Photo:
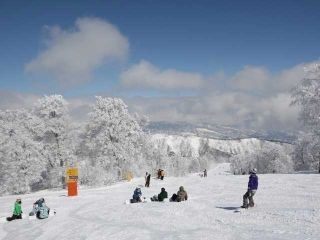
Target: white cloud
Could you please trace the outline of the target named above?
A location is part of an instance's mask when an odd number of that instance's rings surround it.
[[[269,72],[265,68],[261,67],[249,66],[245,66],[244,68],[231,77],[230,82],[231,80],[232,86],[230,87],[234,87],[241,90],[250,91],[261,91],[265,89],[268,85],[269,84],[271,84],[271,77]]]
[[[108,61],[124,59],[128,55],[129,45],[128,40],[119,31],[115,26],[104,20],[96,18],[80,18],[76,20],[74,29],[68,30],[63,30],[58,26],[52,27],[48,27],[49,36],[46,42],[46,49],[39,53],[39,55],[25,66],[26,72],[47,74],[53,77],[61,83],[65,85],[73,85],[86,82],[90,80],[94,70]]]
[[[205,84],[205,80],[202,75],[195,73],[184,72],[173,69],[160,70],[160,69],[148,62],[143,60],[137,64],[132,66],[121,74],[120,79],[121,85],[127,88],[144,89],[171,90],[178,89],[197,89],[201,88]]]

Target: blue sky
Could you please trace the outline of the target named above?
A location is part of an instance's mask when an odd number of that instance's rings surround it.
[[[238,93],[244,90],[252,95],[260,94],[259,89],[243,89],[248,82],[236,89],[227,85],[239,76],[243,76],[243,71],[246,66],[259,67],[254,72],[259,74],[263,80],[258,79],[259,84],[264,81],[275,81],[283,71],[290,71],[300,64],[318,60],[320,55],[319,41],[320,37],[320,0],[287,0],[275,1],[237,0],[213,1],[175,0],[106,1],[12,1],[0,0],[0,90],[23,93],[46,94],[57,92],[72,97],[102,93],[126,96],[194,96],[206,94],[207,86],[213,85],[221,91],[223,86]],[[90,70],[92,75],[89,81],[82,81],[67,87],[58,82],[48,69],[41,69],[41,64],[27,72],[25,67],[49,48],[43,41],[48,38],[47,30],[57,25],[62,32],[77,32],[75,22],[81,18],[98,19],[112,25],[128,43],[128,48],[124,58],[118,56],[101,62]],[[129,70],[135,65],[139,65],[139,74],[146,74],[141,69],[147,68],[147,78],[152,73],[153,82],[142,81],[126,76],[124,80],[120,80],[123,73]],[[164,82],[168,78],[174,80],[180,77],[190,79],[185,90],[180,88],[182,80],[175,85]],[[199,87],[191,82],[198,78]],[[262,95],[268,96],[271,94],[263,92]],[[246,80],[238,80],[239,85]],[[156,81],[161,81],[158,89]],[[185,73],[191,74],[191,76],[182,75]],[[139,88],[133,87],[137,83]],[[268,77],[263,76],[267,72]]]

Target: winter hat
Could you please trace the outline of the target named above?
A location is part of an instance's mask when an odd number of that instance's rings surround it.
[[[161,188],[161,191],[165,191],[165,188]]]
[[[257,169],[255,168],[254,167],[251,171],[251,173],[257,174],[255,173],[257,173]]]
[[[180,186],[179,190],[182,191],[184,191],[184,187],[182,186]]]

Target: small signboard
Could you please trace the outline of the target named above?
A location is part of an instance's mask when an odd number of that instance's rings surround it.
[[[67,178],[66,177],[67,182],[77,182],[78,180],[78,168],[68,168],[66,172]]]

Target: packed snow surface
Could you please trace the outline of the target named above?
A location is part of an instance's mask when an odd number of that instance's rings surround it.
[[[143,196],[149,197],[159,193],[161,187],[165,187],[170,196],[178,190],[179,186],[184,186],[189,196],[189,201],[178,203],[167,202],[161,203],[155,202],[124,205],[125,200],[131,198],[134,188],[145,183],[143,178],[137,178],[130,182],[124,182],[108,187],[89,189],[83,188],[79,190],[79,197],[66,197],[66,191],[44,191],[21,196],[24,215],[32,209],[32,203],[41,197],[45,198],[48,206],[57,211],[56,216],[43,220],[32,220],[26,219],[0,223],[0,239],[16,240],[21,239],[27,240],[54,239],[115,239],[119,240],[130,239],[150,239],[154,240],[167,239],[175,240],[224,239],[319,239],[320,233],[320,174],[259,175],[259,188],[255,197],[256,207],[247,210],[235,211],[242,203],[242,196],[246,190],[248,176],[239,176],[229,175],[229,164],[220,164],[208,172],[208,178],[202,178],[197,174],[179,178],[171,177],[166,177],[164,181],[152,179],[150,189],[142,188]],[[6,196],[0,198],[0,216],[10,216],[16,196]]]

